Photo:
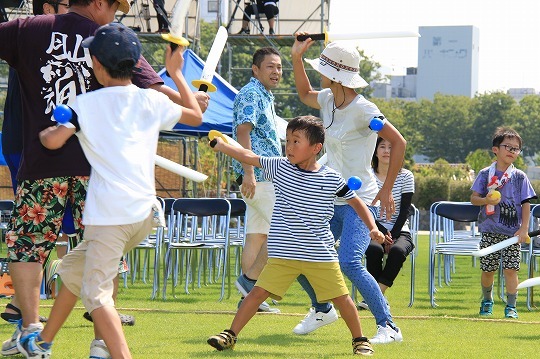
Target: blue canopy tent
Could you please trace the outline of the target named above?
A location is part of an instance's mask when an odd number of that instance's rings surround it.
[[[2,132],[0,132],[0,166],[7,166],[7,164],[3,155],[2,148]]]
[[[174,127],[174,131],[180,134],[196,136],[200,137],[207,136],[210,130],[217,130],[223,133],[232,135],[232,123],[233,105],[234,99],[238,91],[220,76],[216,74],[212,82],[217,87],[217,91],[209,93],[211,99],[208,107],[203,116],[203,125],[196,127],[178,124]],[[188,49],[184,52],[184,66],[182,72],[187,81],[191,84],[191,81],[200,79],[204,65],[204,63],[192,50]],[[175,89],[177,88],[173,81],[166,73],[165,68],[158,72],[168,87]]]

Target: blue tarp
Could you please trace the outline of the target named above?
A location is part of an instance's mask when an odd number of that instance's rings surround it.
[[[6,166],[7,164],[3,155],[2,150],[1,139],[2,141],[2,132],[0,132],[0,166]]]
[[[179,124],[175,126],[174,131],[182,134],[196,136],[206,136],[210,130],[216,130],[229,135],[232,133],[232,123],[233,105],[234,99],[238,91],[220,76],[216,74],[213,79],[212,83],[217,87],[217,91],[209,93],[210,97],[209,105],[203,116],[203,123],[200,127],[195,127]],[[192,50],[188,49],[184,53],[184,61],[183,74],[189,84],[194,80],[200,79],[204,65],[204,63]],[[171,78],[166,75],[165,68],[157,73],[163,78],[166,85],[174,89],[178,89]],[[198,90],[194,87],[193,90]]]

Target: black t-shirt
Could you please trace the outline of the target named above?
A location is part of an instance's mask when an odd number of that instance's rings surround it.
[[[10,67],[9,72],[7,93],[4,108],[4,119],[2,127],[2,150],[3,154],[21,154],[23,146],[22,131],[22,109],[20,88],[17,73],[14,69]]]
[[[0,57],[18,71],[22,100],[23,134],[23,153],[17,180],[28,180],[64,176],[89,176],[90,166],[84,155],[76,136],[72,136],[63,147],[57,150],[49,150],[42,146],[39,139],[39,132],[55,123],[52,117],[52,112],[57,104],[71,104],[75,99],[76,95],[94,90],[102,87],[95,78],[91,66],[91,58],[87,49],[82,48],[81,43],[84,38],[92,36],[99,25],[85,17],[72,12],[64,15],[45,15],[15,20],[0,24]],[[140,70],[134,72],[133,84],[145,88],[162,81],[142,56],[138,66]]]

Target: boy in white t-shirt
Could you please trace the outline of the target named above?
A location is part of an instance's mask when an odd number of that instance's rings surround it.
[[[166,67],[184,101],[185,107],[175,104],[164,95],[150,89],[140,89],[131,83],[131,74],[140,57],[141,45],[134,32],[120,23],[110,23],[99,28],[93,37],[83,40],[83,46],[89,49],[96,78],[105,88],[78,96],[72,107],[72,119],[68,123],[48,128],[40,132],[40,140],[45,147],[52,149],[60,148],[74,133],[78,136],[86,157],[92,167],[83,216],[83,222],[85,226],[84,241],[64,257],[58,271],[62,279],[63,285],[52,309],[49,321],[41,333],[37,332],[22,338],[20,351],[27,357],[50,358],[52,341],[76,303],[77,297],[81,297],[83,304],[91,314],[94,324],[103,335],[105,343],[112,357],[132,358],[112,298],[113,280],[117,273],[117,266],[121,257],[141,242],[150,232],[154,224],[155,213],[161,211],[156,201],[154,170],[159,131],[172,129],[177,122],[201,121],[202,113],[181,72],[183,58],[179,49],[174,52],[167,48]]]

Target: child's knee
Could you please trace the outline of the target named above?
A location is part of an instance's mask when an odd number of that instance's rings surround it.
[[[250,291],[248,295],[252,297],[255,300],[265,301],[269,296],[270,294],[270,292],[269,292],[263,288],[258,286],[254,286],[252,290]]]

